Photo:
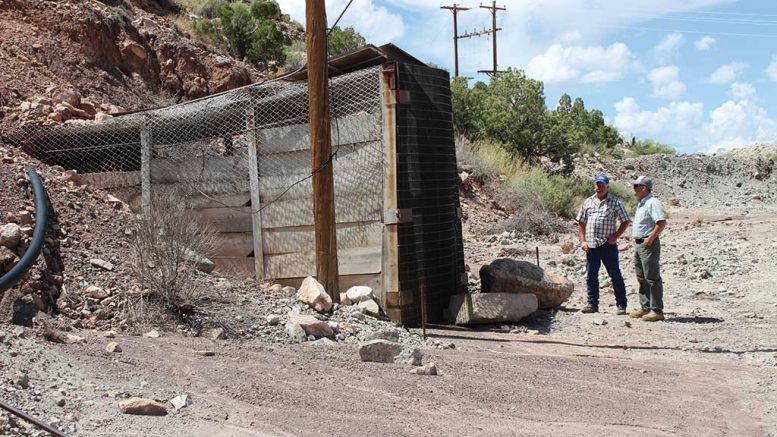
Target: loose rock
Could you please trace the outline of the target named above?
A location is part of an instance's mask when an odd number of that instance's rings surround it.
[[[119,403],[120,412],[127,414],[142,415],[163,416],[167,414],[167,411],[165,405],[154,400],[134,397]]]
[[[193,403],[191,398],[188,393],[184,393],[174,398],[169,401],[172,405],[176,411],[189,406]]]
[[[418,375],[438,375],[438,371],[435,363],[430,363],[413,369],[409,372]]]
[[[103,259],[93,258],[95,259],[90,259],[90,264],[94,265],[93,266],[101,268],[105,270],[112,271],[114,268],[113,264],[107,261],[101,260]]]
[[[371,287],[365,286],[354,286],[349,289],[346,293],[346,297],[353,303],[360,303],[360,302],[374,299],[373,290]]]
[[[298,324],[304,331],[307,335],[311,335],[317,338],[326,337],[332,337],[335,333],[326,321],[319,320],[312,316],[305,315],[289,314],[288,319],[290,323]]]
[[[327,312],[331,310],[332,306],[332,301],[330,296],[326,292],[323,286],[312,277],[307,277],[303,282],[300,288],[297,292],[296,296],[298,300],[308,305],[317,311],[322,312]]]
[[[359,354],[362,361],[367,362],[394,363],[396,358],[402,351],[402,346],[397,343],[379,339],[380,340],[372,340],[362,344],[359,349]]]

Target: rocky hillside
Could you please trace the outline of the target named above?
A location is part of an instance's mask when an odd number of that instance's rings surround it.
[[[654,192],[674,206],[697,208],[712,208],[745,206],[750,207],[777,207],[777,177],[774,173],[775,163],[772,158],[777,150],[777,146],[760,145],[753,148],[743,149],[725,154],[657,155],[650,155],[618,160],[599,158],[588,158],[578,160],[575,174],[588,179],[598,172],[606,172],[617,181],[626,185],[638,175],[648,175],[654,178]]]
[[[113,113],[165,105],[196,98],[242,86],[261,79],[266,74],[192,38],[175,25],[177,6],[168,0],[98,0],[1,0],[0,5],[0,89],[0,130],[30,121],[51,123],[65,121],[70,118],[94,118],[98,112]],[[73,104],[72,100],[57,98],[61,94],[75,92],[84,102],[83,107]],[[64,109],[56,107],[64,102]]]

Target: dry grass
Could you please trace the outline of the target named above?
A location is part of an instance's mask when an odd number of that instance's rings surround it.
[[[498,201],[514,213],[514,218],[500,225],[500,229],[547,234],[560,230],[562,225],[558,218],[573,219],[584,199],[592,194],[593,184],[589,181],[549,173],[541,168],[530,166],[496,143],[485,141],[472,141],[459,136],[456,140],[457,148],[457,156],[462,166],[482,182],[498,179],[504,181]],[[613,183],[609,185],[612,193],[622,199],[630,213],[637,203],[635,196],[626,186]]]

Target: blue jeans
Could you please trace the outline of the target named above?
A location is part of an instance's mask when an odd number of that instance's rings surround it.
[[[594,307],[598,307],[599,303],[599,282],[598,277],[600,265],[604,265],[611,280],[614,288],[616,300],[616,305],[621,308],[625,309],[627,304],[625,283],[619,267],[619,257],[617,245],[606,243],[596,248],[589,248],[586,257],[588,304]]]

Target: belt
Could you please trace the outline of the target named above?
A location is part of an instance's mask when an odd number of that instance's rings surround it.
[[[644,238],[637,238],[633,240],[636,242],[634,243],[638,244],[642,244],[644,242]]]

